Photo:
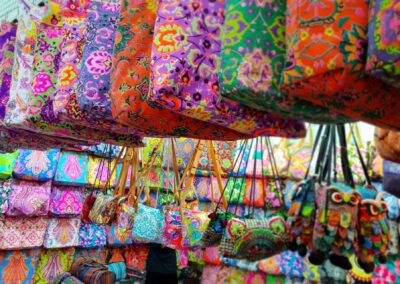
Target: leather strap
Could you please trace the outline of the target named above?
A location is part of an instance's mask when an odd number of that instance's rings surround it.
[[[218,186],[218,189],[221,195],[222,201],[223,210],[227,210],[227,202],[225,197],[223,194],[223,185],[221,175],[222,170],[218,159],[217,160],[217,155],[216,155],[214,146],[212,141],[208,141],[208,153],[210,154],[214,170],[214,173],[216,177]]]

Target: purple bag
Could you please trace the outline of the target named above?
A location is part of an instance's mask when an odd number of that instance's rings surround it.
[[[83,205],[83,201],[85,197],[84,188],[80,187],[66,186],[53,186],[51,194],[50,201],[49,214],[56,216],[61,216],[66,217],[77,216],[81,214]]]
[[[6,213],[7,216],[27,216],[31,217],[36,216],[45,216],[48,214],[50,197],[51,185],[51,181],[45,182],[39,182],[16,180],[14,179],[11,186],[11,192],[9,198],[9,207]]]
[[[158,9],[158,15],[155,26],[152,54],[152,88],[148,98],[163,107],[170,109],[183,115],[226,127],[245,134],[254,135],[300,137],[305,135],[304,124],[298,120],[284,119],[278,115],[256,110],[233,101],[219,96],[219,82],[218,73],[220,66],[220,59],[222,40],[222,30],[224,22],[224,1],[198,1],[193,3],[185,1],[177,5],[176,1],[170,0],[162,0]]]

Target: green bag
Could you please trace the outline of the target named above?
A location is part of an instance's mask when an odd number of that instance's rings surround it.
[[[12,174],[14,167],[15,162],[18,155],[18,151],[15,151],[17,152],[2,154],[0,154],[0,179],[5,179],[9,178]]]

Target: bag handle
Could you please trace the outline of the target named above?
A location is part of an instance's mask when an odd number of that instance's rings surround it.
[[[227,210],[228,207],[226,199],[224,195],[223,194],[223,186],[221,174],[222,170],[220,165],[219,160],[217,157],[213,143],[210,139],[208,142],[208,152],[211,157],[215,175],[217,180],[218,188],[219,191],[221,195],[221,200],[223,208],[223,210]]]
[[[107,185],[111,185],[111,181],[112,177],[116,170],[118,164],[119,164],[124,152],[128,149],[124,146],[120,151],[115,162],[111,172],[110,171],[110,175],[108,177],[107,181],[104,185],[103,190],[102,188],[103,193],[105,193],[107,189]],[[114,193],[115,195],[115,190]],[[110,151],[111,152],[111,148]],[[109,154],[111,155],[111,153]],[[101,171],[102,173],[102,170]]]

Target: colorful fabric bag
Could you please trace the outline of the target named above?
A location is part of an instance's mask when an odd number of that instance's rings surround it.
[[[41,250],[39,257],[39,262],[36,268],[34,278],[33,276],[34,283],[43,284],[51,283],[61,274],[70,270],[74,257],[75,252],[75,248],[48,250]]]
[[[82,222],[80,226],[79,233],[79,246],[86,248],[102,247],[106,245],[106,227],[104,226],[100,226],[96,224],[84,223]]]
[[[219,271],[221,268],[220,266],[216,265],[208,265],[204,266],[202,275],[201,284],[217,283],[217,278]]]
[[[281,267],[282,261],[282,254],[278,254],[260,261],[259,262],[259,269],[269,275],[281,275],[283,274],[282,269],[282,265]]]
[[[167,210],[165,214],[165,227],[163,233],[163,239],[162,243],[166,246],[173,249],[177,249],[181,248],[182,244],[182,216],[180,212],[178,211],[171,210]]]
[[[113,196],[102,194],[104,193],[99,193],[96,197],[96,199],[89,213],[89,219],[93,222],[99,225],[107,225],[111,224],[114,220],[116,216],[117,208],[119,200],[118,196]]]
[[[60,157],[59,161],[58,163],[54,180],[55,182],[77,186],[82,186],[88,184],[88,157],[86,154],[66,151],[62,151]]]
[[[247,284],[251,284],[266,283],[266,276],[264,273],[260,272],[247,272],[244,277],[245,283]]]
[[[64,186],[52,186],[52,192],[50,198],[49,213],[54,216],[69,217],[74,216],[81,215],[84,200],[85,196],[84,192],[84,188],[80,187]]]
[[[59,149],[52,149],[48,151],[39,151],[24,149],[19,151],[18,157],[15,164],[14,169],[13,175],[18,178],[27,180],[48,181],[53,179],[56,169],[59,157],[60,151]]]
[[[143,242],[162,243],[163,237],[163,233],[165,226],[165,215],[161,210],[154,208],[141,204],[138,205],[138,210],[136,214],[135,219],[133,226],[133,233],[134,239]]]
[[[265,189],[269,183],[268,180],[264,179],[253,179],[247,178],[244,192],[244,196],[243,203],[246,205],[254,207],[263,207],[264,205],[265,193]]]
[[[81,221],[80,218],[50,218],[43,245],[46,248],[60,248],[78,246],[79,244],[79,234]]]
[[[258,136],[259,135],[285,136],[292,137],[305,135],[303,122],[282,118],[277,115],[255,110],[225,98],[221,99],[219,95],[219,79],[218,72],[220,65],[220,61],[222,37],[222,31],[224,19],[224,6],[222,2],[209,3],[205,1],[194,11],[187,5],[173,7],[169,0],[160,2],[155,27],[152,54],[152,85],[148,98],[161,106],[183,115],[226,127],[245,134]],[[194,28],[190,24],[194,22],[207,27],[211,20],[212,29],[207,31]],[[171,29],[175,38],[165,47],[165,41]],[[182,36],[186,37],[184,41],[177,40]],[[185,60],[176,60],[172,58],[181,58]],[[212,20],[209,19],[210,15],[214,15]],[[198,54],[197,58],[194,54]]]
[[[204,251],[203,254],[203,258],[206,264],[221,265],[221,261],[220,259],[221,257],[219,249],[219,246],[207,246]]]
[[[28,250],[20,250],[4,251],[0,251],[0,265],[2,273],[1,272],[0,279],[1,283],[8,284],[14,284],[18,283],[23,284],[31,284],[39,259],[40,249],[30,249]]]
[[[288,175],[291,179],[302,180],[306,175],[307,170],[309,166],[312,151],[313,143],[313,132],[311,127],[309,127],[308,131],[308,141],[306,141],[307,137],[301,139],[298,143],[290,145],[288,152],[289,157],[287,157],[290,162],[288,173]]]
[[[148,245],[141,244],[141,245],[138,244],[136,245],[127,246],[125,250],[124,251],[124,256],[126,261],[126,265],[128,269],[134,269],[132,270],[142,271],[146,270],[146,264],[148,256],[149,250],[149,249]]]
[[[149,91],[151,75],[151,52],[150,48],[153,41],[154,24],[156,19],[157,1],[151,0],[138,2],[122,2],[120,20],[115,41],[113,64],[113,70],[111,74],[112,95],[112,110],[114,118],[121,123],[138,129],[149,136],[185,136],[197,138],[217,139],[221,140],[230,139],[235,139],[245,136],[232,130],[222,128],[174,113],[170,110],[161,108],[153,103],[146,100]],[[131,71],[135,70],[134,76]]]
[[[51,188],[51,181],[45,182],[39,182],[18,180],[14,179],[11,185],[11,192],[9,198],[9,205],[8,209],[6,213],[7,216],[47,216],[49,209],[50,198]]]
[[[100,248],[76,248],[75,253],[74,259],[78,259],[80,257],[87,257],[93,259],[97,262],[102,263],[106,263],[107,254],[105,249],[102,247]]]
[[[97,262],[92,259],[88,258],[77,258],[74,262],[71,268],[71,273],[85,283],[93,284],[98,283],[104,284],[111,283],[115,283],[116,279],[116,275],[112,272],[108,270],[107,266]]]
[[[107,226],[107,243],[108,245],[117,246],[128,245],[133,243],[133,239],[132,230],[127,229],[123,229],[127,232],[123,233],[119,228],[117,224],[111,224],[111,226]]]
[[[111,263],[106,265],[109,271],[113,272],[116,276],[116,281],[124,279],[127,277],[126,267],[126,264],[123,262],[118,262],[114,263]]]
[[[91,156],[89,156],[88,165],[88,185],[92,186],[96,188],[102,188],[106,186],[114,186],[116,183],[116,171],[112,172],[114,166],[116,161],[114,160],[111,161]],[[108,180],[110,183],[109,185],[107,184]]]
[[[210,221],[207,212],[202,212],[190,211],[184,210],[182,218],[182,247],[191,247],[200,246],[202,243],[202,238],[204,233],[207,228]]]
[[[302,259],[298,254],[297,252],[286,251],[282,253],[281,260],[281,264],[280,262],[282,274],[287,276],[291,278],[303,278],[304,264]]]
[[[9,205],[9,197],[11,190],[11,182],[10,180],[0,181],[0,215],[4,214],[7,212]]]
[[[286,64],[282,79],[283,87],[291,96],[310,101],[316,105],[325,107],[336,113],[343,115],[355,120],[361,120],[382,127],[397,129],[400,116],[397,112],[399,100],[396,89],[373,77],[365,76],[365,61],[367,41],[368,7],[369,1],[362,1],[324,2],[317,6],[308,1],[288,0],[286,37],[288,46],[286,56]],[[376,109],[384,110],[379,113],[375,113]],[[329,52],[318,52],[324,49]]]
[[[214,141],[213,144],[215,151],[217,157],[220,164],[221,168],[220,174],[223,176],[227,176],[233,168],[234,162],[234,152],[236,148],[237,142],[235,141]],[[210,158],[210,154],[207,148],[202,152],[196,170],[196,175],[210,176],[210,172],[214,170],[214,166]]]
[[[48,219],[45,217],[25,218],[19,217],[10,217],[4,218],[3,216],[0,220],[0,249],[7,250],[23,249],[40,247],[43,244],[48,224]]]
[[[0,179],[6,179],[10,177],[13,171],[15,162],[18,155],[18,154],[17,150],[16,152],[3,154],[0,154]]]
[[[224,192],[225,198],[230,201],[228,202],[231,204],[243,204],[244,197],[246,184],[246,179],[244,178],[231,178],[227,179],[223,179],[224,186],[226,182],[225,190],[225,194]]]
[[[396,21],[395,20],[398,16],[398,7],[399,1],[389,1],[375,0],[370,2],[369,10],[368,33],[368,55],[366,65],[367,72],[373,76],[397,88],[400,87],[399,81],[400,77],[400,56],[400,46],[397,39],[399,34]]]

